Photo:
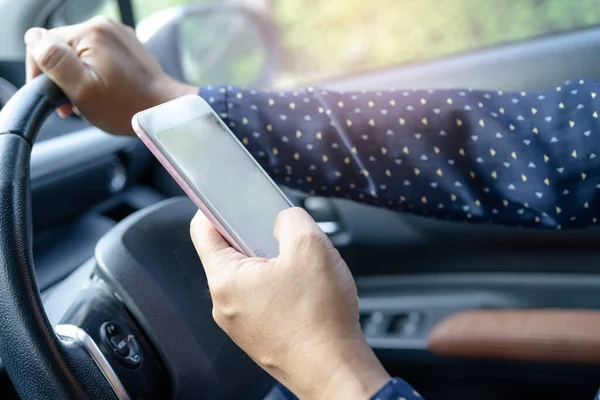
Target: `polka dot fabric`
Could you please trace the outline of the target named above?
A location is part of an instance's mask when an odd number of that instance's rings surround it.
[[[407,383],[399,378],[393,378],[374,395],[371,398],[371,400],[423,400],[422,396]],[[264,400],[298,400],[298,398],[283,386],[279,385],[274,388],[274,389]]]
[[[317,88],[294,92],[271,92],[220,86],[203,87],[200,92],[267,171],[279,183],[313,194],[344,197],[377,206],[450,220],[468,220],[517,226],[559,229],[583,228],[597,223],[600,212],[600,103],[598,82],[578,78],[546,91],[534,92],[515,92],[463,90],[400,90],[340,93]]]
[[[393,378],[376,394],[370,400],[423,400],[422,396],[416,391],[406,382],[398,378]]]

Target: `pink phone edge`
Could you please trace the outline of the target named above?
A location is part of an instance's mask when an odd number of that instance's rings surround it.
[[[238,242],[222,224],[216,216],[212,213],[210,209],[198,195],[179,172],[162,152],[150,137],[138,121],[139,113],[132,118],[132,126],[135,133],[163,166],[192,201],[198,208],[209,220],[215,227],[225,240],[234,248],[241,253],[251,256]]]

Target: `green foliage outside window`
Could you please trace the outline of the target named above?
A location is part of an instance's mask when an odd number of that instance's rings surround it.
[[[511,42],[524,40],[555,33],[585,28],[600,24],[600,5],[597,0],[309,0],[255,0],[269,4],[269,14],[279,28],[282,46],[282,66],[277,80],[278,86],[297,86],[311,82],[411,63],[420,62]],[[200,2],[197,0],[133,0],[137,17],[142,18],[161,9],[176,5]],[[252,0],[245,3],[252,5]]]

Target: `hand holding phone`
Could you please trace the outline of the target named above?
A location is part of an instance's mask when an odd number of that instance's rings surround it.
[[[276,216],[282,211],[292,206],[289,200],[239,141],[205,100],[198,96],[185,96],[138,113],[133,118],[132,125],[136,133],[190,198],[215,226],[224,238],[237,250],[249,256],[271,258],[278,256],[278,244],[273,232]]]

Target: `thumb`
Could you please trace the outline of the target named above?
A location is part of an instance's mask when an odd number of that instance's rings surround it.
[[[309,256],[320,250],[325,250],[333,246],[326,235],[319,227],[314,220],[304,209],[298,207],[294,207],[285,210],[279,213],[275,221],[274,234],[279,243],[280,257],[296,257],[300,254],[305,254]]]
[[[78,89],[82,84],[86,77],[87,70],[85,65],[79,58],[75,50],[64,40],[54,35],[45,29],[41,28],[32,28],[25,34],[25,41],[29,53],[40,71],[46,73],[50,79],[56,83],[70,98],[76,98]]]
[[[190,230],[192,240],[205,269],[207,276],[210,276],[220,271],[226,270],[233,262],[246,258],[246,256],[236,251],[220,234],[214,226],[202,212],[198,211],[191,223]]]

